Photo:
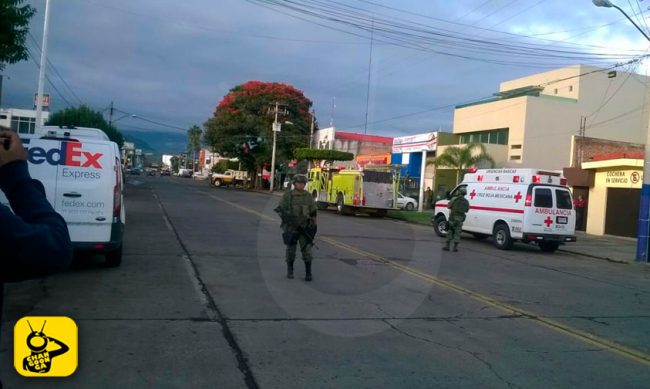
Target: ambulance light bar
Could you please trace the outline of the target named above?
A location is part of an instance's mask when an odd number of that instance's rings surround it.
[[[565,178],[561,178],[560,181],[560,185],[565,186],[567,185],[567,179]]]
[[[476,173],[478,169],[476,168],[471,168],[466,172],[471,173]]]
[[[527,194],[526,197],[525,202],[525,206],[528,207],[532,206],[532,194]]]
[[[513,176],[513,183],[519,183],[520,181],[520,177],[518,176]]]
[[[532,177],[532,182],[535,183],[541,183],[541,177],[538,175]]]

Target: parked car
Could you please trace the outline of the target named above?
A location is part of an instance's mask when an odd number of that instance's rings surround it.
[[[135,168],[130,170],[130,175],[141,175],[141,169]]]
[[[191,178],[193,173],[191,169],[189,169],[181,168],[180,170],[179,168],[178,176],[181,177],[187,178]]]
[[[398,193],[397,204],[398,208],[403,209],[410,210],[408,211],[413,210],[417,208],[418,206],[418,201],[412,197],[408,197],[402,194],[403,193]]]
[[[161,176],[171,176],[171,171],[169,169],[165,169],[161,171]]]
[[[147,175],[150,176],[156,176],[157,172],[156,170],[152,169],[148,171]]]

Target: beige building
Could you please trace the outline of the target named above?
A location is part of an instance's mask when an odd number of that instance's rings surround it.
[[[643,150],[648,124],[648,77],[634,73],[611,71],[583,65],[577,65],[503,82],[494,97],[457,107],[454,113],[453,133],[457,144],[482,143],[499,167],[541,168],[547,170],[564,170],[574,191],[574,197],[582,196],[584,203],[578,228],[597,235],[608,234],[635,237],[640,195]],[[452,171],[439,169],[436,173],[436,182],[455,182]],[[439,156],[449,146],[438,147]],[[437,188],[449,185],[436,183]]]
[[[609,72],[599,68],[577,65],[529,76],[501,83],[499,91],[494,98],[457,107],[454,113],[453,133],[459,135],[459,144],[478,142],[486,144],[499,166],[552,169],[559,170],[573,165],[572,156],[572,137],[580,132],[581,117],[587,117],[584,135],[589,137],[635,143],[645,143],[647,115],[646,84],[648,78],[640,74],[621,72]]]

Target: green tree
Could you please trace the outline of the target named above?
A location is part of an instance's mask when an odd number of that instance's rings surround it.
[[[0,70],[3,70],[6,64],[13,64],[28,58],[28,54],[25,42],[26,37],[29,30],[29,22],[35,13],[35,9],[28,5],[22,6],[23,0],[1,0],[0,5]]]
[[[232,169],[232,170],[236,170],[238,169],[239,161],[223,160],[212,166],[211,172],[215,173],[222,174],[227,170]]]
[[[201,143],[202,131],[200,127],[194,125],[187,132],[188,136],[188,140],[187,149],[192,162],[192,166],[193,170],[196,170],[195,163],[195,159],[196,161],[195,155],[201,148]]]
[[[477,143],[472,143],[461,147],[457,147],[455,146],[447,148],[444,152],[435,158],[431,163],[437,167],[444,167],[451,168],[456,170],[456,185],[460,182],[461,173],[465,172],[468,168],[475,167],[484,164],[489,164],[490,167],[494,167],[494,159],[488,154],[484,145]]]
[[[226,157],[239,159],[244,169],[256,173],[261,166],[270,163],[273,137],[272,126],[275,116],[268,111],[278,102],[287,114],[278,116],[280,122],[290,121],[293,125],[283,124],[281,131],[277,136],[276,164],[281,165],[293,156],[293,150],[299,147],[307,147],[309,139],[311,116],[308,112],[313,103],[304,96],[303,92],[288,84],[250,81],[233,88],[219,103],[213,116],[204,125],[205,130],[204,137],[206,143],[215,151]]]
[[[201,148],[201,143],[202,131],[200,127],[193,125],[188,131],[188,145],[187,143],[188,152],[193,153],[199,151]]]
[[[50,115],[47,125],[60,126],[89,127],[103,130],[111,140],[117,143],[119,147],[122,147],[124,140],[123,135],[113,125],[109,125],[103,117],[101,113],[93,110],[89,107],[85,105],[74,108],[68,108],[56,112]]]

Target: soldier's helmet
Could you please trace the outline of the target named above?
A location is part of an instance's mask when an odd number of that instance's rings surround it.
[[[308,179],[305,175],[301,174],[298,174],[294,176],[292,182],[295,183],[300,183],[307,184],[308,180]]]
[[[465,186],[458,188],[458,194],[462,196],[465,196],[467,194],[467,190]]]

